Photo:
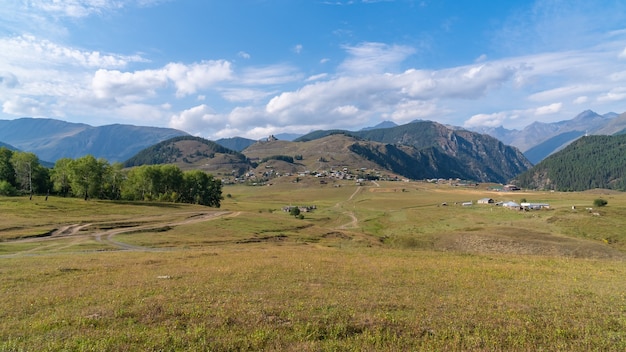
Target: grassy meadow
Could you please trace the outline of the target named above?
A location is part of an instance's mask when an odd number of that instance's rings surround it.
[[[269,351],[404,350],[552,351],[579,350],[618,351],[626,350],[626,245],[626,193],[595,191],[574,193],[544,192],[491,192],[485,186],[469,189],[423,183],[379,182],[359,186],[345,181],[321,185],[317,179],[305,178],[297,182],[280,181],[264,187],[225,186],[221,209],[179,204],[105,202],[58,198],[0,198],[0,351],[154,351],[195,350],[220,351],[265,350]],[[460,206],[464,202],[482,198],[549,203],[549,210],[518,212],[491,205]],[[286,205],[316,205],[300,220],[281,210]],[[609,201],[606,207],[593,208],[593,201],[599,197]]]

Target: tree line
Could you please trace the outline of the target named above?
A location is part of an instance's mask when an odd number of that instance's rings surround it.
[[[89,155],[76,159],[64,158],[57,160],[53,168],[44,167],[34,153],[15,151],[2,147],[0,151],[0,195],[11,196],[16,195],[53,194],[83,198],[139,201],[155,201],[178,202],[218,207],[222,198],[221,181],[216,179],[211,175],[199,170],[185,171],[174,165],[144,165],[126,170],[121,163],[110,164],[107,160]]]

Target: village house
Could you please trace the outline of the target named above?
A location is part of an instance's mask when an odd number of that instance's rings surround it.
[[[495,200],[491,198],[482,198],[477,201],[477,204],[491,204],[495,203]]]
[[[550,207],[550,205],[546,203],[538,203],[522,202],[520,205],[523,209],[528,210],[534,210],[549,209]]]

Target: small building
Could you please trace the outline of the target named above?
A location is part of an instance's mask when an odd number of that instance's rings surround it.
[[[477,204],[494,204],[495,202],[495,200],[491,198],[482,198],[477,201]]]
[[[509,202],[504,202],[501,204],[502,206],[507,208],[512,209],[520,210],[521,208],[520,204],[513,201],[507,201]]]
[[[503,187],[503,191],[518,191],[521,189],[515,185],[511,184],[508,184]]]
[[[463,206],[472,206],[473,204],[473,202],[469,201],[470,202],[464,202],[460,204]]]
[[[550,205],[546,203],[535,203],[523,202],[520,205],[523,209],[528,210],[534,210],[549,209],[550,207]]]

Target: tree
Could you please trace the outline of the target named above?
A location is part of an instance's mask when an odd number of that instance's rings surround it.
[[[14,152],[6,147],[0,147],[0,181],[5,181],[12,186],[15,187],[16,184],[15,179],[15,171],[11,162],[12,157]]]
[[[221,181],[213,179],[213,176],[199,170],[184,172],[183,181],[184,186],[181,192],[181,199],[183,202],[215,207],[220,207],[220,201],[223,199],[221,189]]]
[[[71,186],[73,194],[82,196],[86,200],[89,198],[101,198],[102,194],[102,183],[105,172],[109,165],[107,161],[103,159],[97,159],[91,155],[87,155],[75,160],[71,164]]]
[[[53,190],[58,193],[64,197],[68,195],[71,190],[71,183],[72,169],[71,167],[73,160],[69,158],[62,158],[57,160],[51,173],[51,180],[53,184]]]
[[[290,209],[290,215],[295,216],[293,217],[298,217],[301,213],[299,207],[295,206]]]
[[[16,184],[20,190],[24,193],[32,195],[35,190],[33,186],[33,180],[37,174],[39,177],[41,165],[40,166],[38,158],[34,153],[24,152],[14,152],[11,157],[11,163],[15,172],[15,176]]]

